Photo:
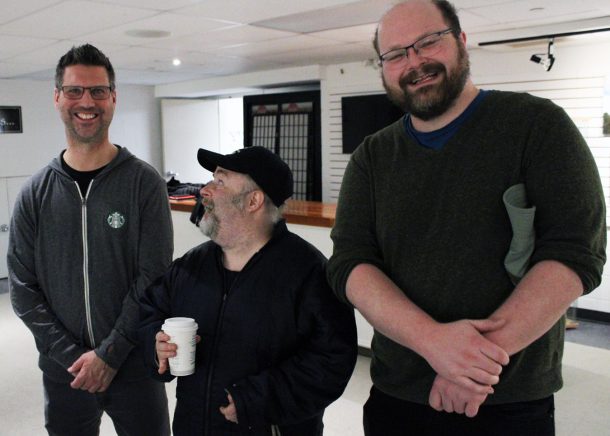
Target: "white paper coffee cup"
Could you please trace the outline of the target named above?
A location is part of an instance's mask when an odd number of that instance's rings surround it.
[[[166,319],[162,327],[163,332],[171,337],[169,342],[177,345],[176,357],[169,357],[170,373],[175,376],[184,376],[193,374],[195,371],[196,334],[198,326],[194,319],[183,317],[175,317]]]

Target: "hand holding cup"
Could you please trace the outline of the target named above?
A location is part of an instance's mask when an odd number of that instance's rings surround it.
[[[196,343],[199,342],[199,338],[196,334],[198,326],[194,319],[182,317],[167,318],[162,327],[162,331],[158,332],[156,336],[156,350],[159,363],[159,373],[162,374],[167,370],[168,364],[172,375],[177,376],[184,376],[193,374],[195,370],[195,357]]]
[[[171,339],[169,335],[166,334],[162,331],[160,331],[155,335],[156,343],[155,347],[159,366],[158,371],[159,374],[164,374],[168,367],[168,358],[176,356],[177,345],[173,343],[167,342]]]

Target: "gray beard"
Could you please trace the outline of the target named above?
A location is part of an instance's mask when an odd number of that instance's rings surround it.
[[[214,212],[209,212],[207,219],[202,218],[199,224],[199,229],[203,235],[213,240],[215,239],[218,234],[219,228],[219,222],[217,217],[212,213]]]

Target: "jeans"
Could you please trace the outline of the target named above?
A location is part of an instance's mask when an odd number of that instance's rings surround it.
[[[129,382],[123,381],[113,381],[105,392],[93,393],[71,388],[69,384],[54,381],[43,374],[43,381],[45,400],[45,426],[50,436],[98,436],[102,413],[106,412],[112,420],[118,436],[169,436],[170,431],[168,405],[164,384],[150,379]]]
[[[390,396],[373,387],[369,398],[364,406],[364,430],[366,436],[404,436],[408,435],[427,436],[555,436],[554,413],[554,397],[552,396],[539,400],[497,405],[482,406],[475,418],[469,418],[462,414],[438,412],[428,405],[424,405],[398,399]]]

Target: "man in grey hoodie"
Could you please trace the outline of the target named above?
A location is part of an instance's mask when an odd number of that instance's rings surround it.
[[[110,416],[119,435],[169,435],[169,420],[166,394],[163,386],[148,378],[134,333],[138,315],[137,297],[150,282],[165,271],[172,259],[173,239],[170,210],[164,181],[152,167],[134,156],[126,148],[110,143],[108,133],[116,103],[115,76],[110,60],[95,47],[88,44],[70,49],[60,60],[56,68],[54,103],[65,125],[67,148],[47,166],[33,175],[20,192],[13,212],[8,253],[9,284],[14,311],[33,333],[39,353],[39,366],[43,373],[46,428],[50,435],[97,435],[103,411]]]

